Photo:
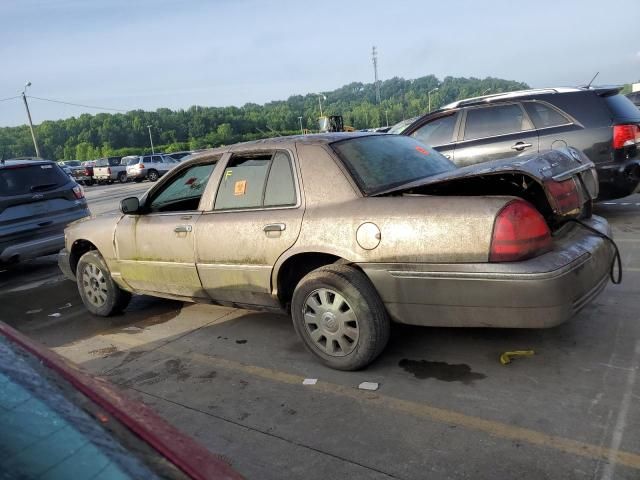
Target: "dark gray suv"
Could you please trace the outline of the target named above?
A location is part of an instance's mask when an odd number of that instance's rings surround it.
[[[54,162],[45,160],[2,160],[0,164],[0,264],[7,264],[57,252],[64,247],[64,228],[71,222],[90,215],[82,188],[73,180]]]
[[[582,150],[596,165],[600,183],[600,199],[620,198],[633,193],[640,182],[640,110],[627,98],[619,93],[619,87],[559,88],[525,90],[473,98],[452,103],[438,110],[420,117],[402,132],[434,147],[459,166],[538,152],[565,146],[571,146]]]

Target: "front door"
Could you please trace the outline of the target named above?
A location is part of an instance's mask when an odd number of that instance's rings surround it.
[[[231,156],[223,173],[212,211],[204,213],[196,228],[197,268],[205,291],[216,301],[259,306],[277,306],[277,301],[271,297],[271,273],[276,260],[296,242],[299,233],[304,209],[293,152],[281,150],[247,154],[235,154]]]
[[[174,172],[170,178],[149,195],[140,215],[125,215],[116,227],[116,240],[119,269],[123,280],[137,291],[174,297],[184,297],[207,298],[201,286],[195,263],[195,229],[202,214],[199,208],[200,199],[214,167],[214,162],[188,166]]]
[[[455,147],[453,159],[454,163],[461,167],[477,163],[529,154],[538,152],[538,134],[519,102],[489,106],[471,107],[466,110],[458,141]]]

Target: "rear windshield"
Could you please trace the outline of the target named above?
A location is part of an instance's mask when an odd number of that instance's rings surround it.
[[[640,110],[626,97],[617,93],[616,95],[605,97],[605,101],[613,116],[614,121],[619,120],[631,120],[640,122]]]
[[[109,162],[108,159],[100,159],[95,162],[95,166],[98,167],[102,167],[109,166]]]
[[[37,165],[21,166],[4,168],[0,169],[0,196],[21,195],[51,190],[64,185],[71,180],[57,164],[39,164]]]
[[[139,163],[139,157],[135,157],[131,158],[128,158],[127,161],[127,165],[134,165],[138,163]],[[123,160],[124,162],[124,159]]]
[[[334,143],[332,147],[347,167],[357,184],[365,194],[372,194],[417,180],[455,169],[455,165],[435,150],[410,137],[390,135],[356,137]]]
[[[81,162],[79,161],[67,161],[63,163],[65,164],[64,165],[70,166],[72,167],[76,167],[81,166]]]

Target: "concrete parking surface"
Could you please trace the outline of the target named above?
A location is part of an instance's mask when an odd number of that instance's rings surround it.
[[[636,380],[640,361],[640,194],[628,198],[599,205],[596,213],[610,219],[622,256],[625,277],[622,285],[609,285],[599,298],[567,324],[548,330],[463,329],[394,326],[389,347],[371,367],[361,372],[338,372],[321,366],[302,347],[287,316],[137,297],[123,315],[109,319],[93,318],[84,311],[74,283],[61,278],[53,257],[45,257],[0,273],[3,320],[92,372],[104,376],[152,406],[170,422],[224,458],[249,479],[379,478],[422,479],[569,478],[640,479],[640,381]],[[116,211],[118,199],[139,194],[151,185],[145,183],[86,188],[91,209],[100,214]],[[533,349],[536,355],[502,366],[498,359],[502,351]],[[362,381],[379,382],[379,389],[370,393],[356,388]],[[305,378],[318,379],[316,385],[302,385]]]

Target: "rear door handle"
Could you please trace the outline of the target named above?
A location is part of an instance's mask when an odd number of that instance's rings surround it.
[[[179,225],[174,228],[174,232],[179,233],[187,233],[192,231],[192,225]]]
[[[285,230],[287,226],[283,223],[275,223],[273,224],[268,224],[264,226],[263,231],[266,232],[281,232]]]
[[[518,151],[522,151],[526,148],[532,147],[532,145],[531,143],[527,143],[520,141],[521,142],[516,142],[515,144],[511,146],[511,149]]]

